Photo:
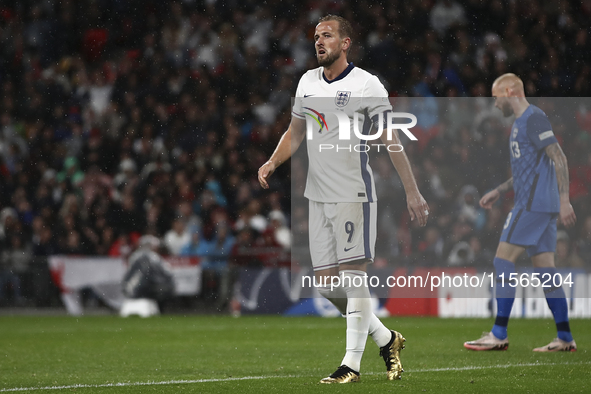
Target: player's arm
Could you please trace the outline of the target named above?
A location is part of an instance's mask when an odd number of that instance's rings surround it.
[[[480,200],[480,206],[486,209],[490,209],[495,202],[499,199],[501,194],[513,189],[513,178],[511,178],[494,189],[485,194]]]
[[[556,142],[549,145],[544,149],[546,153],[554,163],[557,178],[560,200],[560,221],[567,227],[574,225],[576,218],[572,205],[570,204],[569,191],[569,181],[568,164],[567,159],[559,144]]]
[[[281,138],[274,152],[266,163],[259,168],[258,175],[259,184],[265,189],[269,188],[267,180],[270,175],[275,171],[275,169],[288,160],[299,147],[305,135],[305,120],[293,116],[290,125]]]
[[[412,170],[411,165],[405,152],[403,150],[399,152],[389,152],[390,158],[400,177],[405,189],[407,200],[407,205],[412,221],[417,217],[420,226],[425,226],[428,218],[429,210],[428,204],[420,193],[414,176]],[[397,130],[393,130],[392,136],[392,140],[387,140],[387,133],[382,133],[381,140],[386,144],[401,144]]]

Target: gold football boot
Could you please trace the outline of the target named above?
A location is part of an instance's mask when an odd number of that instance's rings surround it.
[[[340,383],[351,383],[360,381],[360,374],[352,369],[345,365],[341,365],[334,373],[327,377],[323,379],[319,382],[325,384]]]
[[[407,340],[398,332],[391,330],[392,334],[392,338],[388,344],[380,348],[380,356],[382,356],[385,362],[387,370],[387,380],[394,380],[401,379],[401,377],[403,370],[400,358],[400,351],[405,348],[404,342]]]

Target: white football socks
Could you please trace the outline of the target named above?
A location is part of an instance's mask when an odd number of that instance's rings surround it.
[[[346,338],[346,353],[341,364],[347,366],[356,371],[360,371],[360,365],[366,342],[372,313],[371,306],[370,292],[367,286],[367,275],[364,271],[354,270],[343,270],[341,273],[341,285],[347,296],[347,300],[346,317],[347,321]]]
[[[319,293],[334,305],[344,317],[346,317],[347,299],[347,294],[341,286],[333,287],[329,286],[317,287]],[[372,311],[370,318],[368,333],[379,348],[388,344],[391,339],[391,332]]]
[[[330,301],[339,311],[344,317],[346,316],[347,298],[346,294],[343,289],[339,286],[330,288],[332,287],[329,285],[325,285],[327,286],[317,287],[318,292],[324,297]]]
[[[389,330],[373,312],[370,318],[369,330],[369,334],[372,338],[378,347],[382,347],[388,344],[392,338],[392,333],[390,329]]]

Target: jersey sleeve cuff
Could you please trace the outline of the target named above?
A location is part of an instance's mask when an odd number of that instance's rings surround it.
[[[300,119],[305,119],[305,116],[296,112],[292,110],[292,116],[294,116]]]
[[[552,130],[538,134],[536,137],[533,138],[537,138],[536,145],[538,149],[542,149],[554,143],[557,143],[558,141],[552,131]]]

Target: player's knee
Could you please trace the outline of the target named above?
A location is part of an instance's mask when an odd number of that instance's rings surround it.
[[[362,271],[366,272],[367,268],[367,265],[373,261],[370,259],[364,258],[362,259],[356,260],[349,262],[340,264],[340,272],[349,271],[353,270],[354,271]]]
[[[367,272],[356,270],[345,270],[341,272],[341,285],[348,297],[360,298],[370,297],[369,292]]]
[[[347,301],[347,295],[343,288],[339,286],[336,287],[332,286],[320,286],[316,288],[321,295],[332,303],[339,311],[342,315],[346,315]]]
[[[525,249],[524,247],[512,244],[505,242],[500,242],[497,249],[495,257],[515,263],[515,262],[523,252]]]
[[[318,287],[317,289],[320,295],[321,295],[325,298],[331,300],[329,299],[335,298],[336,294],[336,289],[329,286],[321,286],[323,287]]]
[[[555,267],[555,263],[554,254],[553,252],[543,252],[538,254],[531,256],[532,264],[533,262],[534,267],[543,268],[551,268]]]

